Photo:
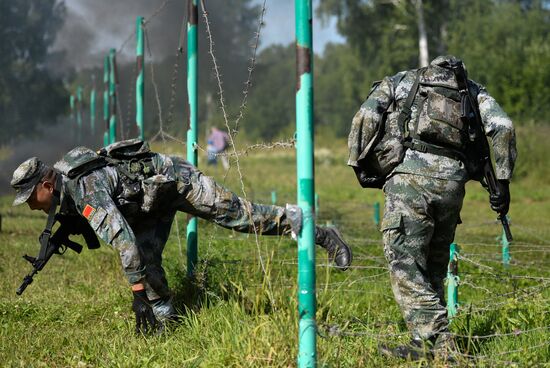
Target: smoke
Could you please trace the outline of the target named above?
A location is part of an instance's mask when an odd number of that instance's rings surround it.
[[[79,138],[74,120],[64,118],[59,123],[44,129],[37,137],[19,142],[18,144],[11,147],[5,147],[9,152],[4,160],[0,160],[0,172],[4,174],[0,178],[0,195],[13,194],[10,184],[13,172],[22,162],[31,157],[36,156],[46,164],[51,166],[63,156],[67,152],[76,146],[83,145],[93,149],[97,149],[101,147],[102,135],[98,126],[95,132],[91,132],[90,128],[84,124]]]
[[[187,13],[184,1],[166,0],[96,0],[92,1],[76,0],[66,0],[67,14],[65,22],[58,35],[52,51],[63,51],[65,55],[62,67],[80,70],[102,65],[104,57],[112,47],[121,52],[117,55],[119,62],[129,61],[135,58],[134,41],[137,16],[144,16],[146,20],[150,20],[146,26],[152,55],[158,60],[175,53],[178,46],[182,22],[186,22]]]

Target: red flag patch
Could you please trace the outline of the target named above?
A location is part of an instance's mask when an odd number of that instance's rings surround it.
[[[89,220],[91,216],[95,213],[96,209],[91,206],[87,204],[82,212],[82,214],[85,218]]]

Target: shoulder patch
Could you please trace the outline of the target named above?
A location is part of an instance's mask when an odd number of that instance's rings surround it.
[[[95,213],[96,209],[93,207],[87,204],[84,209],[83,208],[82,215],[88,220],[90,220],[90,217]]]

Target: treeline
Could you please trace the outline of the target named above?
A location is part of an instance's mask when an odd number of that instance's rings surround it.
[[[338,30],[346,39],[348,43],[328,45],[323,54],[315,59],[315,121],[317,128],[341,137],[348,133],[351,119],[368,93],[372,82],[399,71],[419,67],[419,10],[423,11],[427,40],[428,61],[441,54],[453,54],[463,59],[469,71],[469,76],[487,87],[489,91],[504,107],[518,125],[533,121],[548,124],[550,120],[550,21],[550,1],[495,0],[491,1],[461,0],[419,0],[407,1],[369,0],[322,0],[316,14],[321,17],[336,15],[338,19]],[[244,125],[251,134],[268,139],[293,131],[294,103],[293,47],[282,48],[277,46],[266,49],[260,56],[255,85]]]
[[[338,32],[347,40],[344,44],[330,44],[314,59],[315,121],[317,131],[329,136],[347,136],[352,116],[365,98],[373,81],[406,69],[415,68],[441,54],[454,54],[465,61],[470,77],[483,84],[519,125],[532,121],[548,124],[550,115],[550,0],[320,0],[315,13],[315,22],[336,16]],[[52,0],[0,0],[0,75],[0,144],[14,137],[26,137],[38,127],[51,124],[56,116],[69,116],[68,96],[79,85],[84,85],[86,98],[94,74],[99,81],[102,75],[101,65],[94,69],[74,71],[60,75],[48,73],[48,53],[65,13],[63,6]],[[243,119],[239,119],[251,51],[250,45],[257,27],[259,7],[253,0],[209,0],[208,4],[216,57],[222,73],[224,97],[231,129],[235,129],[238,120],[240,134],[251,140],[273,140],[292,137],[295,127],[295,45],[266,47],[258,54]],[[146,57],[146,137],[156,134],[162,121],[165,130],[180,137],[185,135],[187,112],[185,51],[176,54],[176,44],[173,51],[164,56]],[[199,25],[199,91],[200,97],[199,116],[202,131],[213,125],[226,126],[220,107],[218,85],[213,69],[204,25]],[[134,65],[119,64],[119,97],[121,121],[127,135],[132,135],[134,116]],[[186,12],[184,2],[176,2],[169,14],[175,21],[166,21],[159,16],[149,34],[152,40],[169,32],[179,32],[179,20]],[[101,127],[99,110],[95,123]]]

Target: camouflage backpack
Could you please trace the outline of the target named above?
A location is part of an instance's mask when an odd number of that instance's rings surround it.
[[[151,152],[148,143],[137,139],[132,139],[114,143],[101,149],[96,152],[86,147],[76,147],[64,155],[62,159],[55,163],[54,168],[66,176],[70,179],[76,179],[96,169],[109,165],[117,165],[117,169],[130,176],[147,173],[149,165],[144,162],[150,161],[149,157]]]
[[[453,71],[450,67],[450,63],[459,61],[453,57],[438,57],[428,67],[399,73],[374,84],[365,102],[354,118],[348,141],[350,156],[347,164],[353,167],[361,187],[381,188],[390,174],[403,160],[407,148],[449,157],[468,163],[465,153],[469,145],[468,128],[462,123],[462,108],[461,97]],[[372,100],[377,98],[376,92],[382,82],[391,89],[391,101],[385,109],[380,112],[380,104]],[[396,99],[397,91],[404,88],[408,91],[407,98]],[[415,119],[411,120],[412,111],[416,111]],[[477,86],[472,83],[472,88]]]
[[[174,178],[168,175],[157,174],[153,161],[154,153],[150,151],[148,143],[137,139],[131,139],[114,143],[95,152],[87,147],[78,147],[70,151],[59,161],[53,167],[69,178],[68,186],[77,185],[79,178],[95,170],[109,165],[115,167],[120,177],[122,191],[121,195],[129,203],[137,204],[145,212],[150,212],[167,207],[178,190],[178,184]],[[168,161],[170,166],[172,161]]]

